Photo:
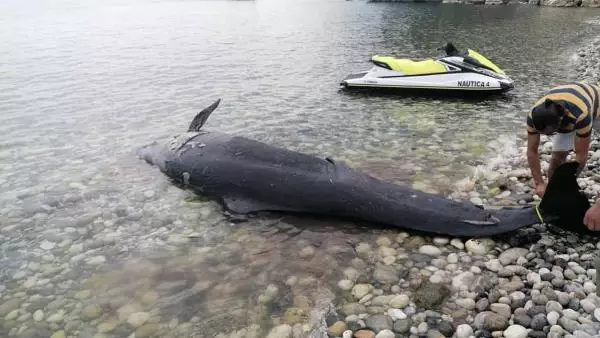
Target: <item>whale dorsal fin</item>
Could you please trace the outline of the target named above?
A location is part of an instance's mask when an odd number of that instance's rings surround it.
[[[203,126],[206,122],[211,113],[216,109],[222,99],[219,98],[212,104],[197,114],[194,118],[190,124],[188,128],[188,132],[196,132],[200,131]]]

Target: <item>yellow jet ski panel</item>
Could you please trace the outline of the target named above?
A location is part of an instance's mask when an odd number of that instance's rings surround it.
[[[392,57],[375,55],[370,59],[376,64],[388,65],[386,68],[405,74],[403,75],[412,75],[435,74],[444,73],[448,72],[448,68],[444,65],[432,59],[428,59],[421,61],[414,61],[410,59],[399,59]]]
[[[469,56],[473,58],[480,63],[485,66],[489,68],[495,72],[501,74],[505,75],[505,72],[488,59],[486,58],[482,55],[473,50],[469,49],[467,49],[468,55]]]

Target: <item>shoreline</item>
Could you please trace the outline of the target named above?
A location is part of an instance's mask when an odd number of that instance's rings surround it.
[[[600,333],[600,299],[596,287],[598,271],[596,263],[600,242],[588,236],[577,236],[541,223],[528,229],[522,229],[510,234],[476,239],[415,236],[402,232],[396,236],[381,235],[375,245],[360,242],[355,248],[358,256],[345,271],[337,286],[346,294],[346,301],[336,307],[327,302],[313,313],[313,320],[322,324],[314,328],[309,337],[379,338],[416,337],[496,337],[515,338],[538,337],[564,338],[598,337]],[[507,205],[536,203],[539,199],[530,185],[531,175],[526,163],[525,138],[517,136],[510,140],[501,138],[491,145],[497,155],[489,158],[484,165],[475,167],[473,175],[456,183],[456,191],[449,198],[467,200],[482,205]],[[596,38],[576,50],[578,58],[575,62],[576,79],[600,84],[600,38]],[[594,132],[587,166],[578,179],[586,195],[594,201],[600,194],[600,133]],[[547,170],[551,143],[548,137],[542,136],[541,151],[543,171]],[[283,325],[271,331],[285,330]]]
[[[497,200],[498,194],[494,189],[508,190],[519,195],[518,204],[536,203],[539,199],[528,184],[531,179],[531,174],[527,165],[526,154],[526,139],[524,135],[518,135],[511,137],[504,135],[490,143],[490,153],[496,154],[485,159],[484,164],[473,167],[473,174],[455,183],[455,192],[449,196],[453,199],[469,199],[476,204],[487,204],[487,202],[500,202],[500,205],[511,204],[512,200]],[[600,36],[575,49],[574,55],[575,59],[573,69],[576,74],[573,80],[586,82],[600,85]],[[581,186],[589,197],[597,198],[600,191],[593,191],[590,180],[593,169],[599,168],[600,151],[600,132],[593,132],[588,158],[587,169],[583,171],[579,177]],[[549,165],[551,145],[551,139],[542,134],[540,144],[541,167],[547,183],[546,171]],[[600,19],[594,19],[586,23],[600,27]],[[482,194],[492,195],[490,200],[478,197]],[[506,192],[505,195],[500,195],[500,199],[510,196]],[[573,160],[572,152],[566,160]]]

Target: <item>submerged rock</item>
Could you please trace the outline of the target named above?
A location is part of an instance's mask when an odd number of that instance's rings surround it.
[[[428,282],[422,284],[420,288],[416,290],[413,296],[413,300],[416,305],[427,310],[432,309],[438,308],[450,295],[451,291],[446,285],[440,284],[435,284]]]

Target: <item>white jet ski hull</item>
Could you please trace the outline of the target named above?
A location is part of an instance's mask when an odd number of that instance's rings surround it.
[[[374,66],[372,69],[366,72],[351,74],[342,81],[341,85],[347,88],[386,88],[409,89],[438,90],[466,92],[464,91],[491,92],[506,92],[514,89],[514,84],[509,78],[505,79],[499,79],[477,73],[457,72],[453,73],[414,75],[402,75],[397,72]]]
[[[374,64],[370,70],[350,74],[339,83],[345,88],[350,89],[373,88],[411,90],[423,93],[433,91],[451,93],[474,93],[478,94],[495,93],[503,93],[514,89],[514,81],[499,68],[482,55],[470,49],[462,53],[456,50],[449,43],[448,56],[436,59],[429,59],[422,61],[415,61],[408,59],[400,59],[384,56],[375,56],[370,60]]]

